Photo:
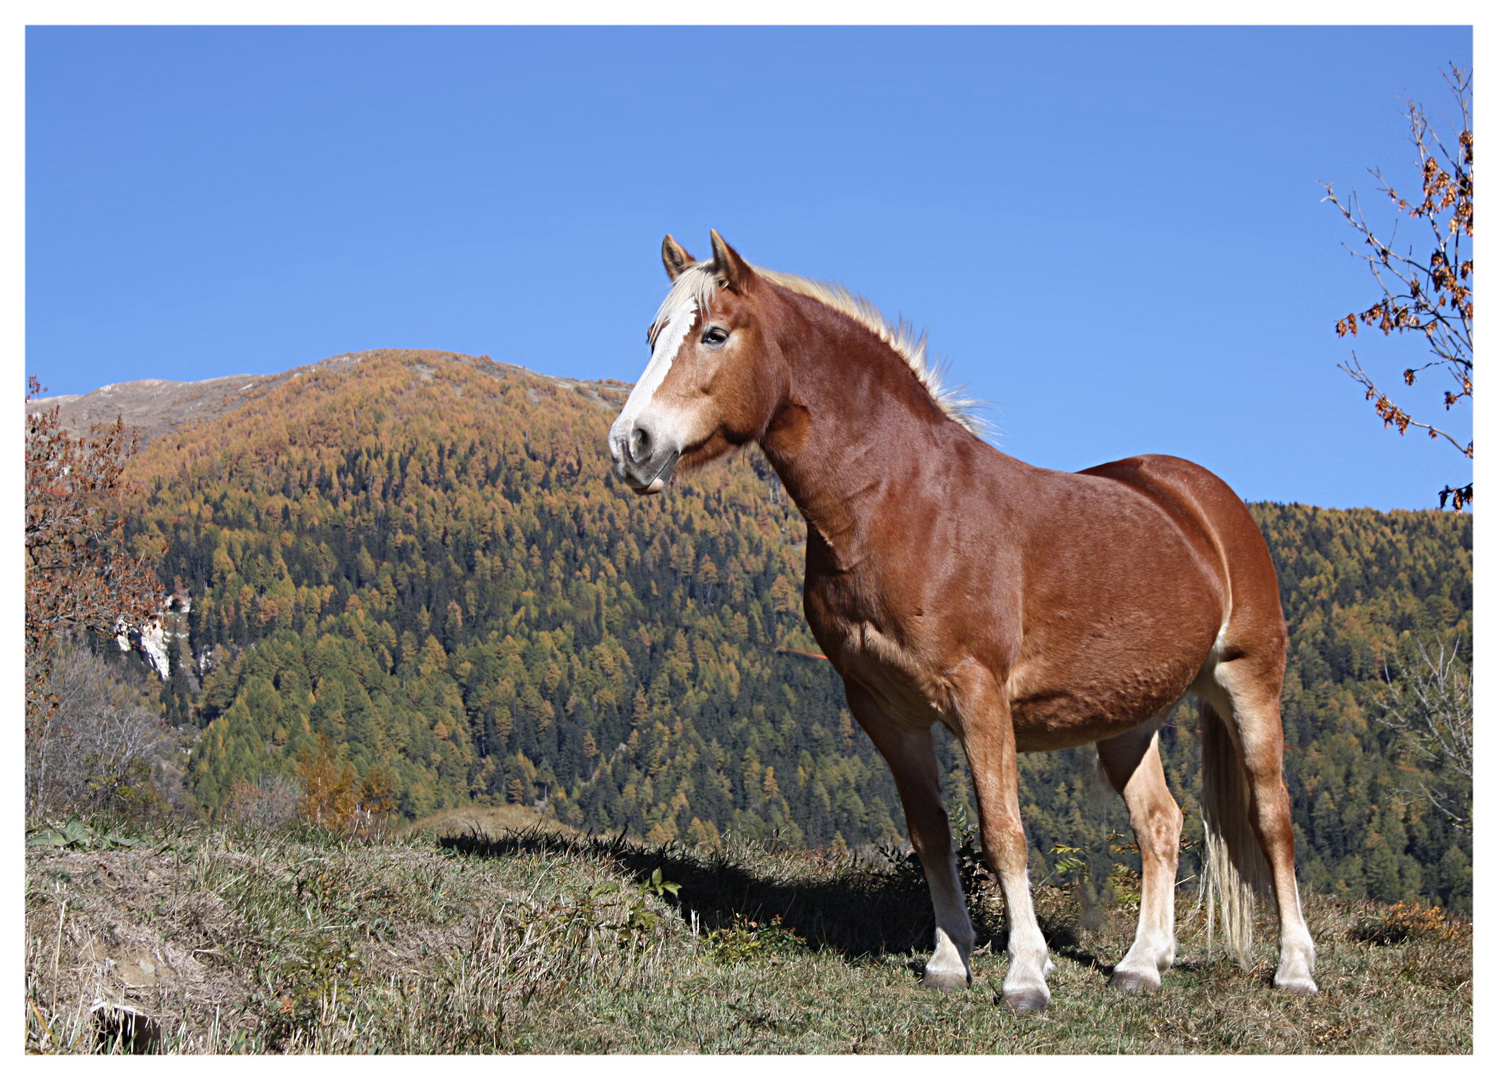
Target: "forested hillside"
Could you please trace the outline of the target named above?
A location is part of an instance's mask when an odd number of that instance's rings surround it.
[[[134,540],[165,549],[160,576],[179,597],[168,712],[202,726],[187,772],[192,797],[205,812],[220,812],[231,796],[286,776],[320,737],[363,778],[378,772],[409,817],[468,802],[526,802],[581,828],[710,842],[725,829],[811,847],[897,840],[904,823],[887,769],[844,709],[839,680],[819,658],[800,611],[802,520],[755,452],[686,479],[651,500],[631,497],[609,479],[603,437],[627,387],[551,379],[489,361],[445,353],[362,353],[313,366],[211,424],[180,428],[151,442],[132,468],[143,489]],[[1352,895],[1437,897],[1460,908],[1470,904],[1470,837],[1400,794],[1413,767],[1391,754],[1392,737],[1369,718],[1385,658],[1409,635],[1471,634],[1471,518],[1447,514],[1348,512],[1260,504],[1254,508],[1278,560],[1293,644],[1286,702],[1287,761],[1307,886]],[[1084,753],[1024,759],[1026,818],[1037,860],[1099,831]],[[1194,718],[1182,709],[1165,735],[1166,758],[1183,805],[1194,808]],[[967,798],[954,752],[947,747],[955,797]]]

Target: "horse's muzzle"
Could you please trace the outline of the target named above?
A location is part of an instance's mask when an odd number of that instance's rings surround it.
[[[615,475],[627,484],[638,494],[654,494],[662,491],[671,478],[682,451],[671,440],[658,437],[649,423],[638,419],[625,431],[618,430],[618,425],[610,434],[609,447]]]

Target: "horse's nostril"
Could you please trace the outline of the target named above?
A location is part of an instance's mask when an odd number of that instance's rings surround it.
[[[644,428],[637,426],[631,431],[630,442],[630,457],[637,462],[643,461],[649,458],[652,446],[652,438],[650,432]]]

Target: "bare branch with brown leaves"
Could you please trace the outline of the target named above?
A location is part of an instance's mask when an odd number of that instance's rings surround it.
[[[1356,337],[1361,326],[1378,328],[1385,336],[1412,332],[1422,335],[1435,360],[1403,369],[1404,386],[1411,386],[1431,367],[1444,367],[1454,382],[1441,393],[1445,411],[1472,398],[1473,240],[1473,151],[1471,73],[1453,66],[1447,77],[1461,112],[1462,125],[1454,154],[1431,126],[1421,105],[1410,101],[1407,107],[1411,141],[1419,155],[1422,193],[1418,199],[1406,199],[1376,170],[1369,170],[1398,213],[1429,229],[1430,254],[1422,262],[1412,245],[1397,251],[1397,219],[1385,242],[1368,222],[1355,191],[1345,203],[1328,183],[1326,200],[1332,203],[1363,240],[1364,252],[1353,252],[1366,261],[1383,297],[1362,312],[1351,312],[1336,322],[1337,335]],[[1352,365],[1338,365],[1360,384],[1386,427],[1395,427],[1402,436],[1411,427],[1427,430],[1431,438],[1445,438],[1469,459],[1474,455],[1472,442],[1465,444],[1434,424],[1419,420],[1390,397],[1361,366],[1355,355]],[[1443,508],[1449,498],[1458,511],[1472,501],[1472,483],[1448,485],[1438,494]]]
[[[122,474],[136,447],[136,436],[121,423],[97,426],[78,436],[63,427],[57,407],[28,415],[26,431],[25,618],[27,679],[26,717],[28,754],[46,754],[47,748],[33,743],[64,737],[56,728],[58,697],[52,686],[53,661],[61,644],[71,635],[92,633],[107,636],[143,625],[160,612],[164,594],[147,555],[130,553],[125,538],[126,520],[120,498],[129,490]],[[28,381],[28,402],[43,390],[34,377]]]

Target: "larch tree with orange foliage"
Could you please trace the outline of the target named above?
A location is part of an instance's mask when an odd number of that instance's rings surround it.
[[[382,766],[375,766],[361,779],[352,764],[342,757],[325,734],[319,734],[314,745],[304,745],[300,750],[295,772],[303,793],[298,806],[301,818],[314,826],[354,836],[365,835],[380,829],[397,809],[397,779],[391,771]]]

